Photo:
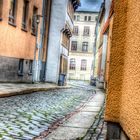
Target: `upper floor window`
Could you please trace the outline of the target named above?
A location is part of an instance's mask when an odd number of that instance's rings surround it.
[[[75,70],[76,66],[76,62],[74,58],[71,58],[70,61],[70,65],[69,69],[71,70]]]
[[[87,52],[88,50],[88,42],[83,42],[82,46],[82,50],[83,52]]]
[[[83,35],[85,36],[89,36],[90,30],[91,29],[87,26],[85,26],[84,29]]]
[[[78,26],[74,26],[73,33],[74,35],[78,35]]]
[[[38,8],[34,6],[33,9],[32,23],[32,34],[36,35],[37,31],[37,27],[36,18],[38,12]]]
[[[88,21],[91,21],[91,16],[88,16]]]
[[[84,21],[87,21],[87,16],[85,16],[84,19]]]
[[[76,15],[74,15],[74,20],[76,20]]]
[[[24,0],[23,6],[23,10],[22,23],[22,28],[25,29],[27,28],[27,23],[28,13],[29,5],[29,1],[28,0]]]
[[[77,21],[80,21],[80,15],[77,15]]]
[[[3,5],[3,0],[0,0],[0,21],[2,19],[2,15]]]
[[[77,41],[72,41],[71,46],[71,51],[76,51],[77,49]]]
[[[81,69],[82,71],[86,71],[87,67],[87,60],[83,59],[81,61]]]
[[[17,5],[17,0],[10,0],[10,4],[9,15],[9,23],[15,24],[16,17]]]

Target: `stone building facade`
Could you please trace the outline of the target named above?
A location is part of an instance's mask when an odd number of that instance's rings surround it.
[[[75,11],[78,7],[80,3],[80,1],[78,0],[52,0],[51,14],[50,27],[49,35],[48,50],[47,55],[46,70],[46,74],[45,81],[54,83],[58,83],[60,74],[67,75],[67,69],[68,57],[68,53],[70,42],[70,37],[72,36],[73,24],[74,13]]]
[[[68,79],[83,80],[90,80],[90,78],[93,72],[92,68],[93,62],[93,48],[95,44],[94,39],[95,41],[95,30],[96,20],[98,13],[99,12],[81,11],[77,11],[74,16],[75,17],[74,21],[74,25],[73,36],[71,39],[71,43],[69,52],[69,56],[68,73]]]
[[[32,74],[33,68],[33,63],[34,57],[38,55],[38,50],[36,47],[36,37],[37,39],[38,45],[41,41],[41,32],[40,33],[41,25],[46,22],[41,23],[41,21],[38,26],[38,31],[37,29],[36,22],[36,15],[39,15],[44,16],[42,15],[43,11],[47,16],[49,20],[49,14],[50,0],[46,1],[46,0],[43,1],[37,0],[32,1],[28,0],[0,0],[0,81],[3,82],[31,82],[33,78],[33,72]],[[46,55],[46,45],[47,40],[42,40],[43,41],[42,45],[42,49],[44,50],[42,54],[42,61],[45,61]],[[45,30],[44,34],[47,35],[49,22],[45,25]],[[42,6],[46,4],[47,2],[48,6]]]

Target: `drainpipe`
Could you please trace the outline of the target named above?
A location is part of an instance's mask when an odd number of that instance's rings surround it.
[[[37,68],[38,66],[37,71],[37,81],[40,82],[41,81],[40,76],[41,76],[42,64],[42,57],[41,59],[42,55],[42,51],[44,38],[45,32],[45,18],[46,14],[45,16],[46,10],[45,11],[46,7],[45,1],[47,0],[42,0],[42,14],[40,18],[42,18],[42,20],[40,28],[40,42],[38,48],[38,57]]]

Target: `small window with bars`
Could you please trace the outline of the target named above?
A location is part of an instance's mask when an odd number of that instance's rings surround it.
[[[83,59],[82,61],[81,59],[81,71],[86,71],[87,67],[87,60]]]
[[[77,51],[77,41],[72,41],[71,44],[71,51]]]

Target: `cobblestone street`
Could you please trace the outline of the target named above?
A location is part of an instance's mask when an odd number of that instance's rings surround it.
[[[54,90],[46,92],[39,92],[26,95],[22,95],[5,98],[1,98],[0,101],[0,139],[3,140],[27,140],[31,139],[40,135],[40,133],[48,129],[51,125],[52,124],[58,120],[63,118],[68,114],[74,111],[81,105],[84,103],[91,97],[95,94],[94,92],[94,88],[86,84],[81,85],[81,82],[79,85],[72,87],[74,88],[66,89]]]

